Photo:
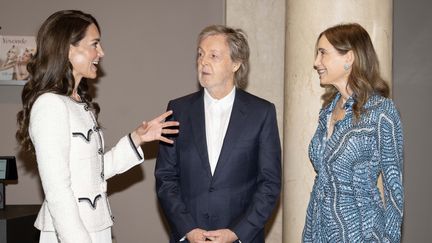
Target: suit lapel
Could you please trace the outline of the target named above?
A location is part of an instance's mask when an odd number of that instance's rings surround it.
[[[244,99],[244,91],[237,89],[228,127],[226,133],[220,154],[214,175],[215,177],[225,165],[229,159],[230,155],[233,150],[238,139],[243,131],[244,125],[246,121],[247,113],[247,105]]]
[[[204,101],[203,98],[203,90],[199,96],[192,104],[190,108],[191,110],[189,119],[190,119],[191,128],[193,135],[196,147],[201,159],[201,162],[205,169],[208,176],[211,177],[211,172],[208,155],[206,138],[205,125]]]

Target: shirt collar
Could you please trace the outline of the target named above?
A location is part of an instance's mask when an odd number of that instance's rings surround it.
[[[221,99],[214,99],[206,89],[204,89],[204,101],[207,106],[209,106],[215,104],[219,105],[223,107],[228,107],[232,105],[234,101],[235,96],[235,92],[236,88],[234,86],[233,88],[228,95],[227,95]]]
[[[350,96],[345,103],[343,108],[347,111],[352,111],[352,108],[355,100],[353,96]],[[330,104],[328,108],[329,113],[330,112],[333,111],[338,101],[341,97],[341,94],[338,92],[335,97]]]

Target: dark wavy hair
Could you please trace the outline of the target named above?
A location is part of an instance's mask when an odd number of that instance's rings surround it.
[[[98,23],[94,17],[81,11],[75,10],[62,10],[55,13],[48,17],[41,26],[37,34],[36,43],[36,52],[28,64],[27,68],[30,75],[29,80],[24,86],[21,97],[23,106],[22,110],[18,112],[17,117],[18,129],[16,133],[16,137],[24,151],[35,151],[28,133],[30,114],[33,105],[37,98],[41,95],[49,92],[62,95],[70,96],[75,86],[75,82],[72,71],[73,71],[72,65],[69,60],[69,53],[70,45],[76,46],[84,37],[89,26],[94,23],[100,31]],[[78,87],[78,93],[84,102],[85,102],[98,114],[100,109],[97,103],[92,102],[92,98],[88,92],[88,87],[87,80],[83,78]]]
[[[207,27],[202,30],[198,37],[198,45],[204,39],[209,36],[218,35],[222,35],[226,37],[226,40],[230,49],[230,55],[232,61],[241,63],[240,67],[234,74],[234,80],[236,87],[242,88],[246,87],[248,81],[249,65],[249,55],[250,55],[248,42],[247,37],[244,31],[240,29],[235,29],[222,25],[212,25]]]
[[[356,23],[352,23],[350,24],[343,24],[334,26],[327,29],[320,34],[318,38],[317,43],[322,36],[325,36],[328,40],[341,55],[345,54],[349,51],[352,51],[354,56],[354,61],[352,65],[352,70],[349,76],[347,85],[350,87],[353,92],[354,104],[353,109],[356,119],[359,119],[360,115],[366,110],[363,108],[369,97],[373,94],[378,94],[384,97],[389,97],[389,86],[380,75],[379,62],[370,37],[366,30],[360,25]],[[326,90],[322,97],[323,101],[323,107],[327,106],[334,98],[338,91],[334,86],[325,86]]]

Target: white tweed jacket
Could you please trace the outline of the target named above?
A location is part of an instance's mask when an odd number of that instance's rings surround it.
[[[97,232],[113,225],[111,212],[106,193],[107,187],[106,180],[116,174],[121,173],[140,163],[144,160],[142,151],[140,147],[136,148],[129,135],[124,137],[110,151],[105,151],[102,132],[98,125],[92,112],[86,103],[79,103],[69,97],[50,93],[46,93],[37,98],[31,110],[29,133],[35,149],[37,162],[45,198],[34,226],[42,231],[56,231],[62,243],[92,243],[88,232]]]

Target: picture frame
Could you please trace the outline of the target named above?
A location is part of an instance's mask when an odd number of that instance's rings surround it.
[[[0,182],[4,181],[5,180],[17,180],[18,178],[16,162],[16,158],[13,156],[0,156]]]
[[[16,36],[0,35],[0,85],[24,85],[27,81],[29,77],[29,74],[27,70],[27,64],[34,54],[35,54],[36,48],[35,36]]]
[[[18,180],[18,175],[17,171],[16,160],[14,156],[0,156],[0,210],[4,210],[5,206],[6,198],[6,194],[5,185],[9,182],[14,180]]]

